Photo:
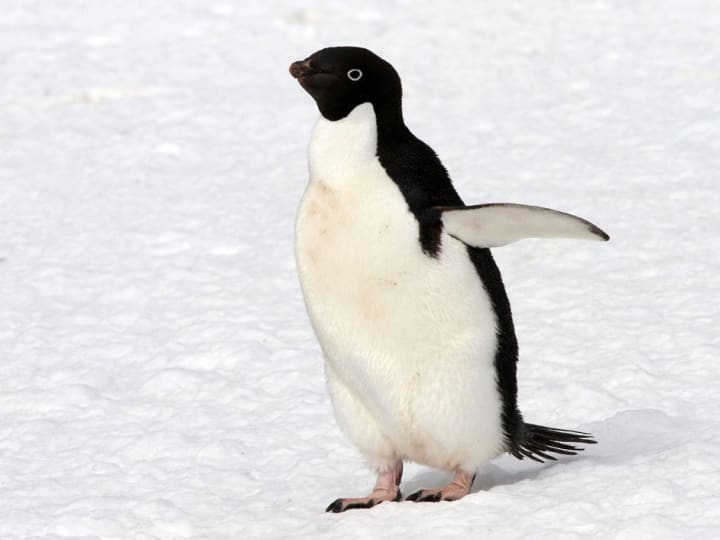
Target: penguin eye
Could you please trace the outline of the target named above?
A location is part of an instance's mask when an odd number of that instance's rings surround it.
[[[363,73],[360,69],[356,68],[352,68],[347,72],[347,76],[351,81],[355,82],[359,80],[363,75]]]

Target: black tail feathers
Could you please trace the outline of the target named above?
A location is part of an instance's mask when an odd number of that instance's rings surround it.
[[[584,449],[573,445],[578,444],[597,444],[591,434],[582,432],[557,429],[533,424],[525,423],[523,432],[517,443],[508,451],[515,457],[522,460],[526,457],[539,462],[558,459],[551,454],[570,455],[575,455]]]

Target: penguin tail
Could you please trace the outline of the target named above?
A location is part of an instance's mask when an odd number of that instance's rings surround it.
[[[515,457],[522,460],[526,457],[538,462],[549,460],[556,461],[557,457],[550,454],[569,455],[575,455],[585,449],[575,445],[582,444],[596,444],[596,441],[591,434],[577,431],[557,429],[533,424],[525,423],[522,435],[517,443],[510,449],[510,453]]]

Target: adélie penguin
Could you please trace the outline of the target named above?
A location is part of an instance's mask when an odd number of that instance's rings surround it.
[[[290,73],[315,100],[321,115],[312,132],[309,148],[309,182],[300,205],[296,226],[296,254],[300,283],[310,319],[324,354],[327,384],[338,423],[378,475],[375,487],[367,497],[335,499],[326,510],[338,512],[401,499],[400,484],[405,459],[455,473],[451,483],[440,489],[423,489],[407,497],[414,501],[458,500],[469,493],[478,467],[504,452],[538,461],[578,453],[580,445],[595,442],[590,434],[551,428],[525,422],[518,408],[516,374],[518,347],[509,303],[499,271],[489,249],[529,237],[566,237],[605,241],[610,237],[592,223],[573,215],[544,208],[515,204],[464,205],[435,151],[412,134],[403,119],[401,80],[392,65],[365,48],[330,46],[290,65]]]

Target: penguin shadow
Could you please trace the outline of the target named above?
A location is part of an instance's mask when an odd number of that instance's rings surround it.
[[[472,486],[471,493],[486,491],[499,486],[516,484],[526,480],[534,480],[549,470],[559,467],[563,467],[573,462],[583,461],[588,459],[585,455],[581,454],[575,456],[560,456],[557,461],[546,461],[541,463],[530,460],[517,460],[509,456],[501,458],[497,463],[492,463],[487,465],[479,471]]]
[[[584,451],[574,456],[559,456],[557,460],[538,463],[531,460],[518,460],[508,455],[503,456],[487,464],[479,470],[472,487],[471,493],[490,490],[498,486],[511,485],[527,480],[536,480],[547,472],[557,468],[578,467],[601,465],[628,464],[639,455],[653,455],[682,443],[687,429],[688,419],[670,417],[660,411],[653,409],[640,409],[620,412],[601,422],[589,423],[576,429],[593,433],[598,444],[586,446]],[[425,488],[438,488],[448,484],[452,478],[452,474],[446,472],[424,469],[403,483],[403,494],[410,494]]]
[[[477,474],[471,489],[471,493],[486,491],[494,487],[503,485],[514,484],[521,481],[534,479],[544,471],[560,464],[565,464],[570,461],[577,461],[583,459],[582,456],[576,456],[571,459],[565,459],[561,461],[540,463],[534,462],[522,462],[514,463],[510,460],[515,458],[506,457],[500,458],[498,462],[485,465]],[[403,483],[403,493],[411,494],[422,489],[430,489],[443,487],[451,482],[453,475],[444,471],[424,470],[419,472],[412,478]]]

